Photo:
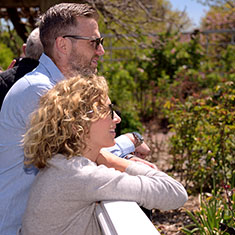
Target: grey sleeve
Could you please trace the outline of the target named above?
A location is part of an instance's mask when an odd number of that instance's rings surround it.
[[[181,207],[187,200],[187,193],[182,185],[178,182],[164,173],[151,168],[142,164],[134,163],[127,168],[125,174],[112,168],[108,168],[102,165],[97,167],[93,167],[87,168],[85,174],[83,174],[84,179],[83,180],[84,193],[83,197],[90,202],[108,200],[119,200],[134,201],[148,209],[156,208],[162,210],[169,210]]]
[[[142,195],[142,200],[143,200],[140,204],[149,209],[154,208],[162,210],[169,210],[178,208],[184,205],[184,203],[188,200],[188,196],[186,191],[182,184],[177,181],[163,172],[161,171],[157,171],[151,168],[140,163],[136,163],[129,166],[126,171],[128,174],[133,175],[139,177],[140,180],[143,186]],[[151,189],[153,191],[151,194]]]

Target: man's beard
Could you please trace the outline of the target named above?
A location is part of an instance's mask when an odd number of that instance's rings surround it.
[[[84,55],[80,55],[73,51],[72,52],[69,59],[70,63],[70,68],[68,72],[67,70],[67,76],[75,76],[77,74],[81,74],[86,76],[87,75],[95,74],[97,73],[97,69],[90,66],[90,63],[88,63],[85,65],[84,66],[84,61],[82,61],[81,57]]]

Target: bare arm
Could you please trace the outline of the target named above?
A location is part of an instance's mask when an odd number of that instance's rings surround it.
[[[100,165],[102,164],[109,168],[113,168],[122,172],[125,172],[126,168],[131,164],[131,162],[125,159],[118,157],[115,155],[107,151],[103,150],[101,150],[99,155],[96,161],[97,164]]]

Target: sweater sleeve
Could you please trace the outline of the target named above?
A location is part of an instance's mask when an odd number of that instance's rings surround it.
[[[168,210],[175,209],[183,205],[187,199],[187,193],[182,185],[178,182],[166,174],[139,163],[132,163],[126,170],[126,172],[122,173],[112,168],[108,168],[102,165],[98,166],[85,166],[82,171],[83,173],[78,175],[77,184],[79,184],[79,194],[81,197],[81,188],[83,191],[83,199],[91,202],[109,200],[115,200],[136,201],[141,206],[143,206],[148,209],[156,208],[162,210]],[[76,198],[76,190],[74,189],[75,194],[73,194]],[[76,185],[72,186],[76,188]]]
[[[126,172],[131,175],[139,177],[142,185],[143,185],[142,200],[140,204],[149,209],[154,208],[162,210],[167,210],[176,209],[184,205],[184,203],[188,200],[188,196],[186,191],[182,184],[177,181],[165,173],[161,171],[157,171],[145,165],[140,163],[135,163],[137,164],[132,164],[127,168]],[[153,188],[154,192],[150,193]]]

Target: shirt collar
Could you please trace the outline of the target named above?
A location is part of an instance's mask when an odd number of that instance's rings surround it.
[[[59,69],[54,63],[46,54],[42,53],[42,54],[39,60],[40,63],[47,71],[53,82],[54,81],[56,83],[64,79],[65,78],[64,76]]]

